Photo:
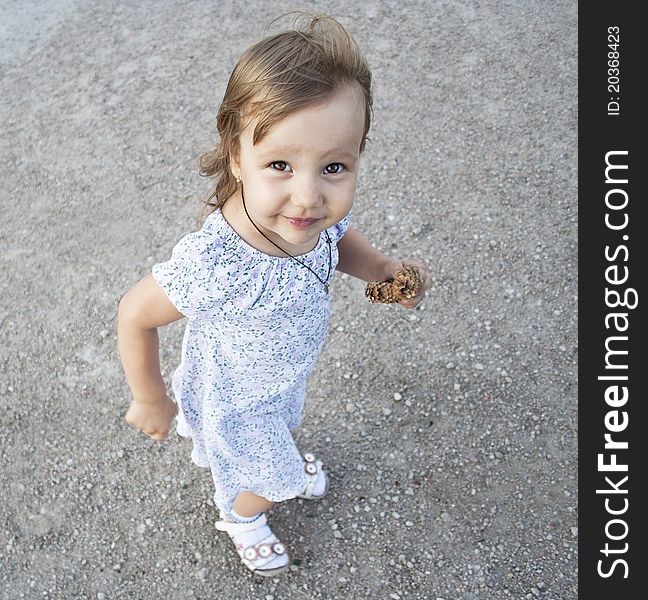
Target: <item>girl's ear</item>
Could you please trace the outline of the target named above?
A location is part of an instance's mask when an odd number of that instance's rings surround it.
[[[229,156],[230,170],[235,178],[236,179],[240,179],[240,169],[239,154],[238,143],[229,151]]]
[[[230,152],[229,155],[230,166],[230,170],[235,179],[241,179],[241,166],[238,159],[238,152]]]

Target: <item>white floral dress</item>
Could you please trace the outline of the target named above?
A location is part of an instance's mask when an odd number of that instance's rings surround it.
[[[208,216],[200,230],[186,235],[174,247],[170,261],[155,264],[152,269],[153,278],[163,288],[178,311],[188,318],[183,340],[181,361],[172,378],[173,393],[178,406],[177,433],[193,440],[192,461],[211,470],[215,486],[214,500],[217,507],[228,514],[236,495],[246,490],[276,502],[296,497],[307,486],[302,457],[290,433],[300,424],[307,381],[325,342],[330,312],[330,296],[312,272],[289,257],[270,256],[252,247],[243,240],[217,209]],[[329,265],[329,252],[326,234],[322,232],[317,246],[310,252],[296,257],[326,281]],[[327,230],[331,241],[331,279],[338,262],[337,243],[347,231],[352,212],[341,221]]]

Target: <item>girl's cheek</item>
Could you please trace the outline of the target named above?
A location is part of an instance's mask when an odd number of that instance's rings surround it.
[[[286,176],[268,169],[265,171],[259,174],[259,179],[263,181],[264,185],[276,187],[281,187],[286,179]]]

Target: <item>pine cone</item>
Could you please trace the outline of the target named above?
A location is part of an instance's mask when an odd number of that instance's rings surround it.
[[[393,279],[382,282],[372,282],[367,284],[365,295],[371,302],[384,303],[397,303],[403,300],[412,298],[418,294],[422,287],[422,279],[418,269],[412,266],[408,266],[403,269],[398,271]]]

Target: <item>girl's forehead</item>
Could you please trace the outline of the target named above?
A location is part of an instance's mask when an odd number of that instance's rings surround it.
[[[358,137],[358,144],[364,132],[365,112],[364,98],[360,89],[356,89],[350,86],[343,86],[321,101],[301,107],[293,112],[289,113],[272,125],[264,136],[254,145],[255,149],[270,146],[276,143],[286,143],[288,138],[298,138],[309,139],[313,143],[317,142],[319,137],[338,138],[342,141],[347,140],[353,144]],[[249,115],[243,118],[243,129],[241,134],[251,145],[255,129],[260,121],[260,117]],[[317,137],[310,137],[314,133]]]

